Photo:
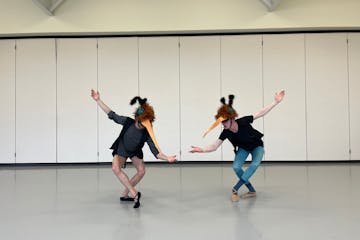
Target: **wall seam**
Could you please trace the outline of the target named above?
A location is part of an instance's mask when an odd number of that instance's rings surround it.
[[[15,70],[14,77],[14,122],[15,120],[14,129],[15,132],[14,139],[15,144],[14,147],[15,152],[14,155],[15,160],[14,158],[15,165],[17,162],[17,123],[16,125],[17,121],[17,94],[16,96],[17,90],[16,92],[17,84],[17,40],[15,40],[15,55],[14,59],[15,63],[14,70]]]
[[[350,67],[349,46],[349,34],[347,34],[346,37],[346,45],[347,63],[347,81],[348,85],[347,88],[347,92],[348,98],[347,96],[348,104],[348,134],[349,132],[348,139],[348,150],[349,158],[347,159],[351,160],[352,159],[351,148],[351,128],[350,123],[351,125],[351,120],[350,103],[351,105],[350,98]]]
[[[56,110],[55,116],[56,120],[55,121],[56,128],[55,132],[56,136],[55,145],[56,143],[56,149],[55,147],[56,154],[55,161],[58,163],[58,125],[58,87],[58,39],[54,38],[55,44],[55,112]]]
[[[305,93],[304,100],[305,98],[305,126],[306,130],[305,132],[305,136],[306,142],[305,140],[306,154],[306,158],[307,162],[309,160],[308,145],[308,111],[307,94],[307,73],[308,75],[307,68],[307,53],[306,55],[307,41],[307,36],[308,35],[304,34],[304,61],[305,79],[304,83]]]

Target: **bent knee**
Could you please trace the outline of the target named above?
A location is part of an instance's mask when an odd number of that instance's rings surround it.
[[[145,168],[142,168],[138,170],[138,174],[141,176],[144,176],[146,172]]]
[[[252,162],[249,167],[256,170],[258,168],[260,164],[260,162]]]
[[[119,175],[121,172],[122,171],[119,166],[114,166],[113,164],[112,169],[112,170],[115,175]]]
[[[243,172],[242,167],[237,166],[233,166],[233,170],[236,172],[241,172],[242,170]]]

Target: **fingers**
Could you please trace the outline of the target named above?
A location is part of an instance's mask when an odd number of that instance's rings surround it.
[[[282,101],[282,100],[285,95],[285,90],[282,90],[276,93],[275,94],[275,98],[276,102],[278,102]]]
[[[177,161],[176,156],[177,155],[172,155],[174,156],[169,156],[168,159],[169,162],[173,162]]]
[[[94,100],[98,100],[99,98],[99,92],[94,90],[95,89],[91,89],[91,96]]]
[[[192,149],[188,152],[193,153],[197,152],[196,151],[196,148],[198,147],[195,146],[191,146]]]
[[[285,95],[285,90],[281,90],[281,91],[276,94],[278,95]]]

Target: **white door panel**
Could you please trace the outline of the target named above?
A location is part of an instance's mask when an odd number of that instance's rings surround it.
[[[25,39],[23,40],[17,40],[16,59],[16,153],[16,163],[56,163],[56,64],[55,39]]]
[[[249,115],[252,115],[263,107],[262,65],[262,60],[261,43],[262,39],[261,35],[252,35],[248,36],[225,36],[221,37],[221,83],[222,94],[228,102],[228,94],[234,94],[235,96],[233,106],[239,115],[238,118]],[[234,159],[233,145],[227,140],[222,144],[223,154],[223,160],[230,161]],[[263,119],[256,119],[252,125],[255,128],[261,132],[263,131]],[[218,100],[218,107],[221,106],[220,100]]]
[[[97,39],[57,39],[57,77],[58,127],[58,162],[98,162],[97,154],[98,150],[97,141],[97,108],[90,96],[90,90],[97,87],[97,51],[96,47]]]
[[[139,39],[139,80],[140,96],[148,98],[149,103],[153,106],[156,115],[156,119],[153,125],[154,132],[162,152],[167,155],[175,155],[180,156],[180,127],[179,84],[179,37],[147,37]],[[163,161],[155,159],[148,147],[144,147],[144,157],[145,161]]]
[[[349,90],[350,124],[350,138],[351,156],[351,160],[360,160],[360,124],[359,126],[360,118],[360,67],[360,33],[352,33],[348,35],[349,40],[349,44],[348,48],[349,56]]]
[[[1,114],[0,123],[0,163],[15,163],[15,40],[0,40],[0,87],[2,90],[0,96],[0,110]]]
[[[209,37],[180,37],[180,110],[181,146],[181,160],[186,161],[217,161],[221,160],[221,149],[211,153],[193,154],[189,153],[191,145],[205,146],[214,142],[218,137],[220,133],[220,127],[216,128],[207,135],[206,138],[202,138],[203,134],[210,125],[214,122],[214,118],[219,104],[221,83],[220,82],[220,36],[213,36]]]
[[[100,38],[98,41],[98,53],[99,81],[98,86],[101,98],[110,108],[118,114],[134,118],[133,117],[134,107],[129,105],[131,99],[138,94],[138,40],[135,36],[128,38]],[[99,162],[112,162],[112,150],[108,149],[119,135],[122,128],[122,126],[110,120],[104,112],[99,107],[98,111],[99,125]],[[97,105],[94,101],[92,104]]]
[[[283,88],[286,91],[284,100],[267,114],[264,118],[264,130],[265,154],[266,160],[279,161],[291,161],[293,160],[302,161],[306,160],[306,121],[305,98],[305,73],[304,34],[287,34],[285,35],[264,35],[263,51],[264,63],[264,100],[265,106],[273,101],[275,93]]]
[[[347,52],[346,34],[306,34],[306,92],[307,114],[307,138],[308,160],[349,160],[349,134],[348,89]]]

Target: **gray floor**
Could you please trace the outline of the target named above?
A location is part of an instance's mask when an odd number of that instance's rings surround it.
[[[135,240],[140,239],[171,240],[205,239],[209,240],[254,239],[357,239],[360,226],[360,164],[263,164],[253,177],[252,181],[258,192],[258,198],[241,200],[237,203],[230,202],[230,190],[236,179],[230,164],[168,164],[164,165],[148,165],[146,175],[138,188],[143,194],[141,209],[134,210],[131,204],[119,203],[119,196],[122,188],[113,175],[109,166],[49,167],[0,167],[0,238],[5,240],[20,239],[65,239],[69,240],[92,239],[124,239]],[[130,174],[135,173],[131,165],[126,171]]]

